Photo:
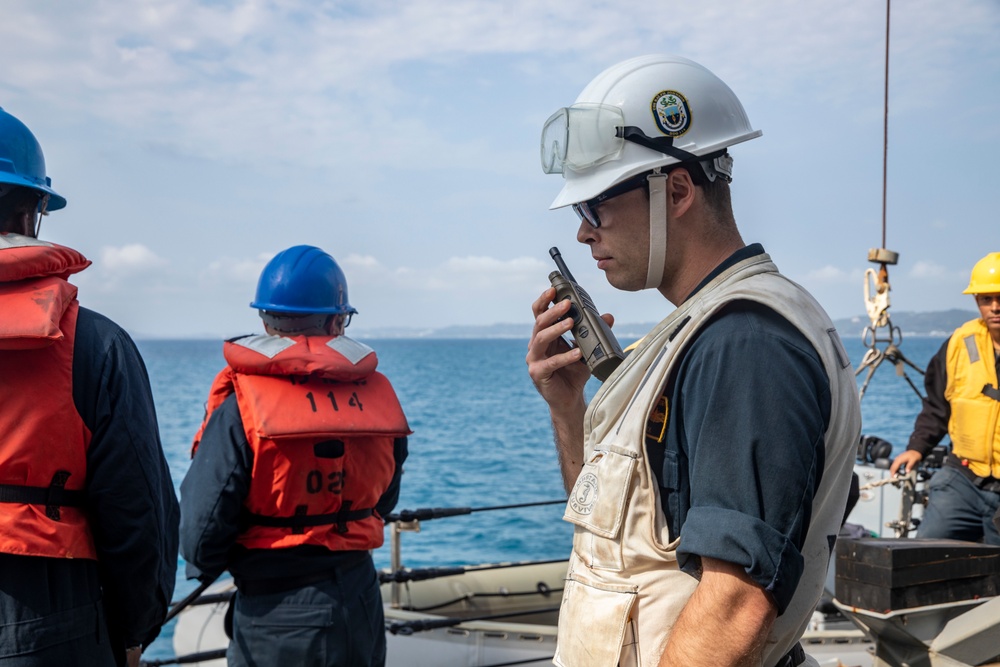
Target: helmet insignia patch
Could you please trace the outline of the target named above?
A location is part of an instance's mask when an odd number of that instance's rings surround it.
[[[657,127],[666,135],[672,137],[681,136],[689,130],[691,119],[690,112],[686,98],[680,92],[665,90],[654,96],[651,104],[651,108]]]

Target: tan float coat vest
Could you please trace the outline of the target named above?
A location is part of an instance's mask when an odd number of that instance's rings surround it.
[[[753,300],[774,309],[802,332],[818,352],[829,378],[832,399],[830,423],[825,435],[825,465],[814,501],[808,533],[803,547],[804,571],[794,596],[785,612],[777,618],[763,652],[763,665],[774,665],[799,639],[822,592],[833,545],[843,517],[860,429],[860,409],[855,381],[848,357],[828,316],[807,292],[781,275],[766,254],[747,259],[726,270],[658,325],[605,383],[591,403],[585,417],[585,463],[568,502],[564,518],[575,524],[574,544],[559,620],[558,646],[554,662],[562,667],[655,667],[666,646],[673,625],[699,582],[678,568],[675,553],[680,539],[670,535],[660,504],[659,488],[645,455],[644,438],[646,422],[684,348],[705,321],[732,300]]]

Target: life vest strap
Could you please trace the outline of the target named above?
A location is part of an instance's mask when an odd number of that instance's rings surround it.
[[[328,581],[335,581],[345,573],[372,558],[368,551],[345,551],[340,553],[335,568],[319,572],[299,575],[272,577],[261,579],[248,579],[234,576],[234,582],[242,595],[270,595]]]
[[[350,510],[351,501],[346,501],[338,512],[325,514],[311,515],[305,514],[306,506],[300,506],[296,508],[296,514],[290,517],[270,516],[257,514],[244,510],[243,514],[246,524],[269,527],[284,527],[293,528],[293,532],[302,532],[304,528],[326,525],[337,525],[337,533],[346,533],[348,529],[346,524],[350,521],[360,521],[373,516],[374,512],[373,508]]]
[[[994,400],[1000,401],[1000,390],[989,383],[985,384],[982,390],[982,394],[983,394]]]
[[[64,487],[70,475],[69,471],[60,470],[55,473],[49,486],[45,487],[18,485],[0,484],[0,503],[8,503],[42,505],[46,506],[46,515],[55,522],[61,519],[60,507],[83,507],[85,503],[86,492],[78,490],[66,490]]]

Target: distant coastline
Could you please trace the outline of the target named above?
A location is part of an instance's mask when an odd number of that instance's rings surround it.
[[[352,328],[351,335],[361,339],[407,338],[412,339],[468,339],[507,338],[526,339],[530,336],[531,324],[500,323],[486,326],[449,326],[437,328],[398,327],[386,328]],[[977,312],[955,309],[945,311],[925,312],[890,312],[892,325],[899,328],[904,337],[947,337],[961,324],[978,316]],[[835,319],[834,323],[841,337],[860,336],[869,322],[866,316]],[[657,322],[615,324],[614,331],[620,340],[636,340],[650,331]]]
[[[398,326],[394,327],[364,327],[357,324],[350,329],[350,335],[360,340],[403,339],[528,339],[531,331],[531,323],[499,323],[490,325],[454,325],[434,328]],[[975,311],[952,309],[943,311],[923,312],[890,312],[891,323],[902,332],[903,337],[948,337],[956,327],[979,315]],[[842,339],[860,336],[869,322],[866,316],[835,319],[834,323]],[[655,326],[657,322],[615,324],[614,331],[620,340],[630,342],[642,337]],[[135,338],[141,340],[155,340],[163,337],[136,334]],[[211,336],[202,335],[193,337],[199,339],[217,339]]]
[[[904,337],[925,337],[942,338],[949,337],[955,329],[968,321],[979,317],[979,313],[971,310],[951,309],[943,311],[923,312],[902,311],[898,312],[890,312],[890,316],[892,325],[899,328]],[[851,318],[844,318],[833,321],[842,338],[854,335],[860,336],[864,330],[870,323],[866,316],[859,316]]]

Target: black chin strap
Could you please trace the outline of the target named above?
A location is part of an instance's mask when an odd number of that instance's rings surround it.
[[[673,157],[683,162],[702,160],[698,156],[673,146],[673,137],[648,137],[639,127],[633,126],[616,127],[616,136],[645,147]]]

